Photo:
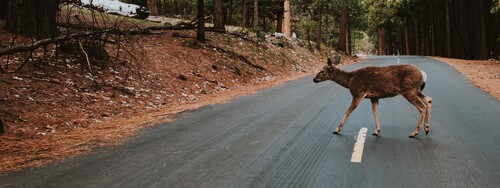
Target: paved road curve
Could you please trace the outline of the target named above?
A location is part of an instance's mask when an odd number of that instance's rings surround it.
[[[423,57],[387,57],[371,57],[367,62],[344,67],[345,70],[352,70],[371,65],[380,66],[394,64],[398,62],[413,64],[427,72],[429,80],[424,91],[434,99],[431,121],[431,131],[429,135],[421,134],[415,139],[408,138],[417,120],[417,110],[400,96],[380,101],[379,114],[381,129],[381,137],[367,136],[361,163],[350,163],[351,156],[356,136],[361,127],[367,127],[371,133],[374,127],[370,101],[365,99],[351,115],[340,135],[331,135],[332,130],[338,123],[351,98],[347,90],[331,82],[314,84],[311,77],[298,80],[223,104],[210,106],[182,114],[176,122],[161,124],[144,131],[124,145],[87,155],[83,155],[64,162],[8,174],[0,174],[0,187],[500,187],[500,102],[472,85],[456,71],[443,63]]]

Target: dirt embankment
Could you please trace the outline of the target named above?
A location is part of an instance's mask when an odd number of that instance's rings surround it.
[[[232,34],[207,33],[208,43],[197,43],[195,31],[160,31],[152,34],[133,37],[132,41],[134,58],[112,64],[92,64],[92,75],[86,69],[87,64],[70,57],[54,62],[32,62],[27,64],[19,71],[13,71],[23,63],[23,54],[0,57],[0,64],[8,73],[0,74],[0,119],[4,122],[6,131],[0,137],[0,172],[10,171],[33,166],[39,166],[57,160],[89,151],[93,148],[121,143],[141,129],[158,122],[171,120],[172,114],[210,104],[225,102],[232,98],[250,93],[313,73],[325,64],[325,57],[330,51],[312,53],[297,41],[285,41],[285,45],[271,37],[259,39],[254,36],[239,36]],[[4,41],[9,41],[14,36],[0,29],[0,37],[5,46]],[[355,58],[345,57],[344,64],[355,62]]]
[[[461,73],[468,78],[470,82],[496,98],[500,101],[500,62],[495,60],[467,60],[457,59],[438,57],[430,57],[432,58],[446,63]]]

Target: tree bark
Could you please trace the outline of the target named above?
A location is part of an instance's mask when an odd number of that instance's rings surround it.
[[[282,33],[283,33],[283,24],[284,16],[284,12],[283,10],[279,10],[277,13],[276,18],[276,31]]]
[[[405,55],[409,55],[411,54],[410,49],[409,38],[408,27],[406,26],[404,27],[405,37]]]
[[[179,15],[180,14],[178,0],[173,0],[173,14],[175,15]]]
[[[306,28],[306,33],[307,37],[308,47],[309,51],[314,52],[314,50],[311,44],[311,30],[310,32],[311,28],[309,27]]]
[[[347,0],[348,7],[347,10],[347,34],[346,38],[347,42],[347,51],[350,56],[352,53],[352,40],[351,42],[352,38],[352,29],[350,23],[350,13],[349,4],[349,0]]]
[[[233,12],[234,14],[233,10],[234,12],[233,7],[233,0],[230,0],[229,3],[228,13],[227,18],[227,24],[228,22],[231,26],[233,23]]]
[[[59,0],[47,0],[43,1],[37,0],[17,0],[15,1],[10,1],[9,10],[9,15],[7,21],[5,25],[8,31],[32,36],[44,37],[49,36],[53,36],[57,34],[57,23],[56,17],[59,7]]]
[[[9,0],[0,0],[0,19],[6,20],[8,17]]]
[[[321,37],[322,33],[322,8],[320,7],[318,11],[317,25],[316,36],[316,48],[318,51],[321,50],[322,36]]]
[[[205,24],[204,15],[204,0],[197,0],[197,17],[198,21],[197,28],[197,40],[201,42],[205,42],[206,41],[205,36],[205,31],[204,22]]]
[[[242,20],[241,27],[245,28],[247,27],[248,17],[248,13],[247,0],[243,0],[243,11]]]
[[[214,29],[219,32],[225,32],[225,27],[223,15],[222,6],[220,0],[212,0],[213,5],[214,23]]]
[[[487,22],[485,16],[485,12],[487,12],[487,10],[485,8],[484,0],[479,0],[479,4],[480,28],[480,44],[479,55],[479,59],[488,59],[489,54],[488,53],[488,45]]]
[[[258,9],[259,5],[258,4],[258,0],[254,0],[254,6],[253,8],[254,12],[253,16],[252,25],[254,28],[258,27],[259,21],[259,13]]]
[[[451,45],[451,33],[450,28],[451,30],[450,24],[451,26],[450,19],[449,4],[448,0],[444,0],[445,2],[445,19],[446,41],[446,57],[450,57],[452,56]]]
[[[420,39],[420,35],[418,22],[415,18],[414,23],[415,40],[415,54],[413,55],[421,55],[420,46],[421,43]]]
[[[147,0],[147,6],[149,10],[151,15],[158,15],[157,3],[156,0]]]
[[[347,52],[347,23],[347,13],[348,9],[346,5],[343,5],[340,12],[339,29],[339,39],[338,50],[345,52]]]
[[[438,17],[436,16],[435,15],[435,10],[434,1],[432,1],[430,7],[431,5],[431,16],[429,16],[429,17],[431,24],[431,54],[429,55],[435,56],[436,54],[436,41],[435,34],[436,30],[435,27],[435,23],[434,19]]]
[[[285,0],[284,3],[284,7],[283,5],[284,10],[283,15],[283,25],[282,31],[285,36],[289,38],[291,37],[291,9],[290,0]]]
[[[381,28],[378,29],[378,55],[385,55],[384,41],[385,29],[381,27]]]

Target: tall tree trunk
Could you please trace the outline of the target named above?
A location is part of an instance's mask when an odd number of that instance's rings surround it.
[[[420,47],[421,41],[420,42],[420,38],[419,34],[420,35],[418,22],[415,18],[414,24],[415,38],[415,55],[421,55]]]
[[[409,39],[408,26],[406,26],[404,27],[405,37],[405,55],[411,55],[410,48]]]
[[[451,28],[450,17],[449,4],[448,0],[444,0],[445,2],[445,25],[446,35],[446,57],[450,57],[452,56],[451,37]]]
[[[248,13],[247,0],[243,0],[243,11],[242,20],[241,27],[245,28],[247,27],[248,17]]]
[[[309,51],[314,52],[314,50],[311,43],[311,30],[310,32],[311,28],[309,27],[306,28],[306,33],[307,37],[308,47]]]
[[[9,11],[9,15],[7,21],[5,25],[8,31],[23,34],[34,36],[39,36],[43,37],[57,35],[57,29],[56,16],[58,11],[59,5],[59,0],[48,0],[44,1],[36,0],[17,0],[15,1],[10,1]]]
[[[479,55],[479,59],[488,59],[489,56],[488,51],[488,36],[487,31],[488,33],[487,26],[487,21],[485,15],[486,12],[484,0],[479,0],[479,4],[480,11],[479,9],[480,23],[480,44]]]
[[[284,7],[283,5],[284,10],[283,19],[283,26],[282,30],[283,34],[287,37],[291,37],[291,9],[290,0],[285,0],[284,3]]]
[[[157,3],[156,0],[147,0],[147,6],[151,15],[158,15]]]
[[[350,20],[350,11],[349,6],[348,4],[347,15],[347,34],[346,38],[347,42],[347,50],[348,54],[352,54],[352,44],[351,39],[352,41],[352,35],[351,30],[352,32],[351,28],[352,30],[350,23],[351,25]],[[347,3],[349,3],[349,0],[347,0]]]
[[[179,15],[180,13],[179,7],[178,0],[173,0],[173,14],[175,15]]]
[[[0,19],[6,20],[8,17],[9,0],[0,0]]]
[[[258,9],[259,5],[258,4],[258,0],[254,0],[254,6],[253,8],[254,12],[253,16],[252,25],[254,28],[258,27],[259,21],[259,13]]]
[[[277,12],[276,21],[276,31],[282,33],[283,33],[283,25],[284,15],[284,11],[281,10]]]
[[[204,15],[204,0],[197,0],[197,17],[198,21],[197,26],[197,40],[201,42],[205,42],[206,41],[205,36],[205,31],[204,22],[205,24]]]
[[[378,28],[378,55],[385,55],[384,40],[385,30],[382,26],[381,28]]]
[[[346,5],[343,5],[340,12],[339,29],[339,39],[338,50],[345,52],[347,52],[347,23],[347,13],[348,9]]]
[[[233,6],[233,0],[230,0],[229,3],[228,14],[227,19],[227,23],[231,25],[234,24],[233,21],[233,15],[234,11]]]
[[[384,37],[385,37],[383,43],[384,41],[385,53],[387,55],[393,55],[392,40],[392,38],[391,33],[390,35],[392,29],[389,24],[389,26],[386,26],[385,30],[384,28]],[[389,34],[385,35],[387,33]],[[385,46],[386,45],[388,46]]]
[[[434,18],[438,18],[437,17],[435,14],[435,7],[434,5],[435,1],[432,1],[430,7],[431,5],[431,16],[429,16],[429,19],[431,23],[430,30],[431,28],[431,54],[429,55],[435,56],[436,54],[436,42],[435,33],[436,31],[435,27],[435,23]]]
[[[322,33],[322,8],[320,7],[318,11],[317,27],[316,34],[316,48],[318,51],[321,50],[322,36],[321,37]]]
[[[214,29],[217,31],[221,32],[225,32],[225,27],[223,15],[222,6],[220,0],[212,0],[213,6],[214,24]]]

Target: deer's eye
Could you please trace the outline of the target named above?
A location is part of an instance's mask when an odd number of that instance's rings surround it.
[[[326,71],[320,71],[321,75],[322,74]]]

